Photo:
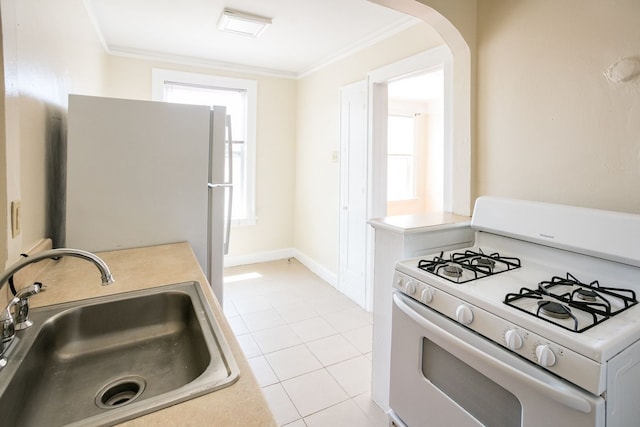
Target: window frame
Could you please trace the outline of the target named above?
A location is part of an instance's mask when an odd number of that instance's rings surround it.
[[[256,157],[257,149],[256,138],[257,116],[257,81],[253,80],[227,77],[210,74],[195,73],[156,68],[152,68],[152,100],[164,102],[164,83],[168,81],[193,85],[230,89],[240,89],[246,91],[247,100],[246,123],[247,127],[245,140],[246,148],[245,200],[246,206],[246,217],[232,220],[232,226],[248,226],[256,224]],[[238,196],[236,191],[233,196]]]
[[[412,143],[413,147],[411,154],[390,153],[387,145],[387,163],[393,157],[399,158],[400,157],[408,158],[412,164],[411,178],[411,195],[407,197],[395,199],[390,198],[389,194],[387,194],[387,202],[401,202],[413,200],[417,199],[417,169],[418,171],[416,147],[417,143],[416,138],[416,124],[415,113],[402,111],[401,112],[390,109],[387,116],[387,120],[393,117],[410,119],[413,130],[413,139]],[[389,141],[388,136],[386,141]]]

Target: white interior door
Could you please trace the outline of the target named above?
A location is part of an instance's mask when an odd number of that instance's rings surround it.
[[[341,88],[341,154],[340,172],[341,179],[340,194],[339,279],[339,289],[350,298],[365,308],[366,294],[367,222],[367,84],[363,81]]]

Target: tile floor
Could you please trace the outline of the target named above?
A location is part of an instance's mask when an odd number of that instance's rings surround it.
[[[229,268],[225,269],[224,311],[279,425],[290,427],[387,427],[386,415],[370,399],[372,330],[372,316],[294,259]]]

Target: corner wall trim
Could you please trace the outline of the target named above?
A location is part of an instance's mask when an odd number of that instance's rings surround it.
[[[294,257],[299,261],[312,272],[317,275],[328,283],[335,288],[338,289],[338,279],[337,274],[329,270],[325,267],[310,257],[296,249],[294,249]]]

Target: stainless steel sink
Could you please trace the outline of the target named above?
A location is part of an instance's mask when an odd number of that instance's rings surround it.
[[[18,333],[7,353],[8,364],[0,373],[0,423],[4,426],[93,426],[110,425],[148,413],[230,385],[238,379],[239,371],[229,348],[197,283],[190,282],[33,309],[30,316],[35,326]]]

